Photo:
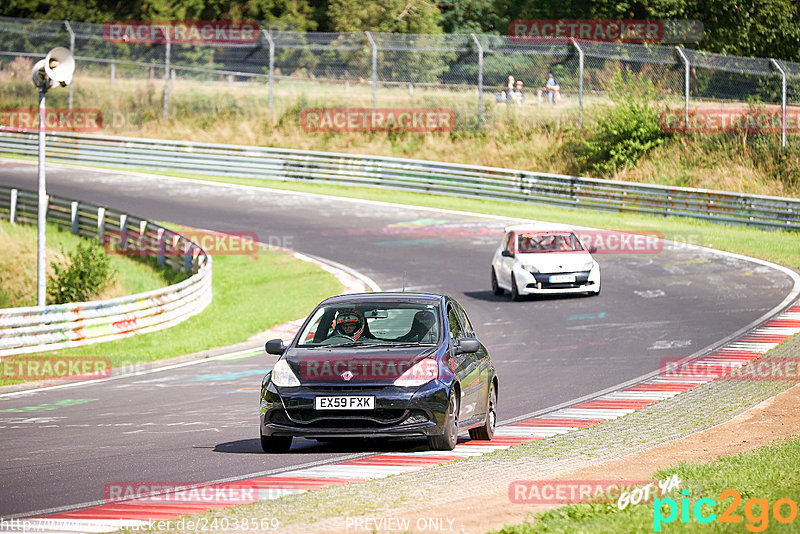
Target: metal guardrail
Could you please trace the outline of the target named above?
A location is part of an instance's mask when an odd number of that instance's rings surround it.
[[[572,208],[690,217],[721,223],[743,225],[769,229],[800,230],[800,200],[796,199],[679,187],[662,186],[470,165],[397,158],[261,147],[63,133],[48,134],[48,157],[51,161],[143,169],[279,180],[322,182],[422,192],[463,197],[540,203]],[[0,136],[0,151],[35,156],[37,149],[36,134],[2,132]]]
[[[43,306],[0,309],[0,356],[46,351],[112,340],[132,335],[150,332],[172,326],[201,311],[212,301],[212,260],[205,250],[181,235],[144,219],[88,203],[49,196],[47,222],[70,230],[76,234],[104,241],[104,237],[113,236],[115,245],[124,251],[127,242],[136,243],[135,253],[157,256],[159,265],[169,265],[174,269],[185,269],[194,274],[179,283],[147,292],[104,300]],[[15,223],[37,224],[38,196],[35,192],[0,186],[0,217]]]

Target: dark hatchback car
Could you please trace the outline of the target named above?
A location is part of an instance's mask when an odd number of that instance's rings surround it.
[[[489,353],[476,337],[466,312],[454,299],[441,295],[406,293],[370,293],[332,297],[324,301],[312,312],[287,348],[281,340],[269,340],[266,345],[266,352],[282,356],[262,381],[260,416],[261,445],[265,452],[287,452],[294,436],[323,440],[342,437],[427,437],[431,449],[453,450],[460,431],[467,430],[473,439],[491,440],[495,428],[498,381]]]

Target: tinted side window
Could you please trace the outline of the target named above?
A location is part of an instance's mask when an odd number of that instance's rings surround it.
[[[465,337],[458,318],[456,311],[452,305],[448,305],[448,319],[451,337],[454,339],[460,339]]]
[[[462,324],[464,328],[466,335],[470,336],[474,336],[474,330],[470,321],[464,309],[460,305],[456,303],[455,305],[457,313]]]

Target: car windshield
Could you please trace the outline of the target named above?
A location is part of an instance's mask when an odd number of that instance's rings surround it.
[[[298,347],[340,346],[393,345],[432,345],[438,343],[440,330],[440,313],[437,305],[400,302],[371,302],[319,307],[300,334]]]
[[[520,253],[533,253],[564,252],[581,251],[583,248],[577,236],[573,233],[522,233],[518,235],[517,250]]]

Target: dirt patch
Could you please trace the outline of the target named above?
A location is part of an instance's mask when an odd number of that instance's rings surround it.
[[[707,463],[721,456],[731,456],[800,434],[800,384],[789,389],[753,407],[724,423],[689,436],[614,460],[575,470],[553,478],[554,480],[646,480],[659,470],[684,461]],[[368,528],[358,528],[355,522],[360,518],[348,518],[349,530],[365,532],[395,530],[398,524],[408,525],[408,530],[415,532],[434,530],[435,525],[441,531],[472,533],[483,533],[506,525],[522,523],[532,514],[550,509],[553,505],[510,503],[507,486],[488,493],[479,494],[448,503],[445,510],[440,506],[426,507],[388,517],[372,518]],[[463,487],[448,488],[444,491],[470,492],[468,483]],[[380,519],[392,519],[394,523],[376,523]]]

